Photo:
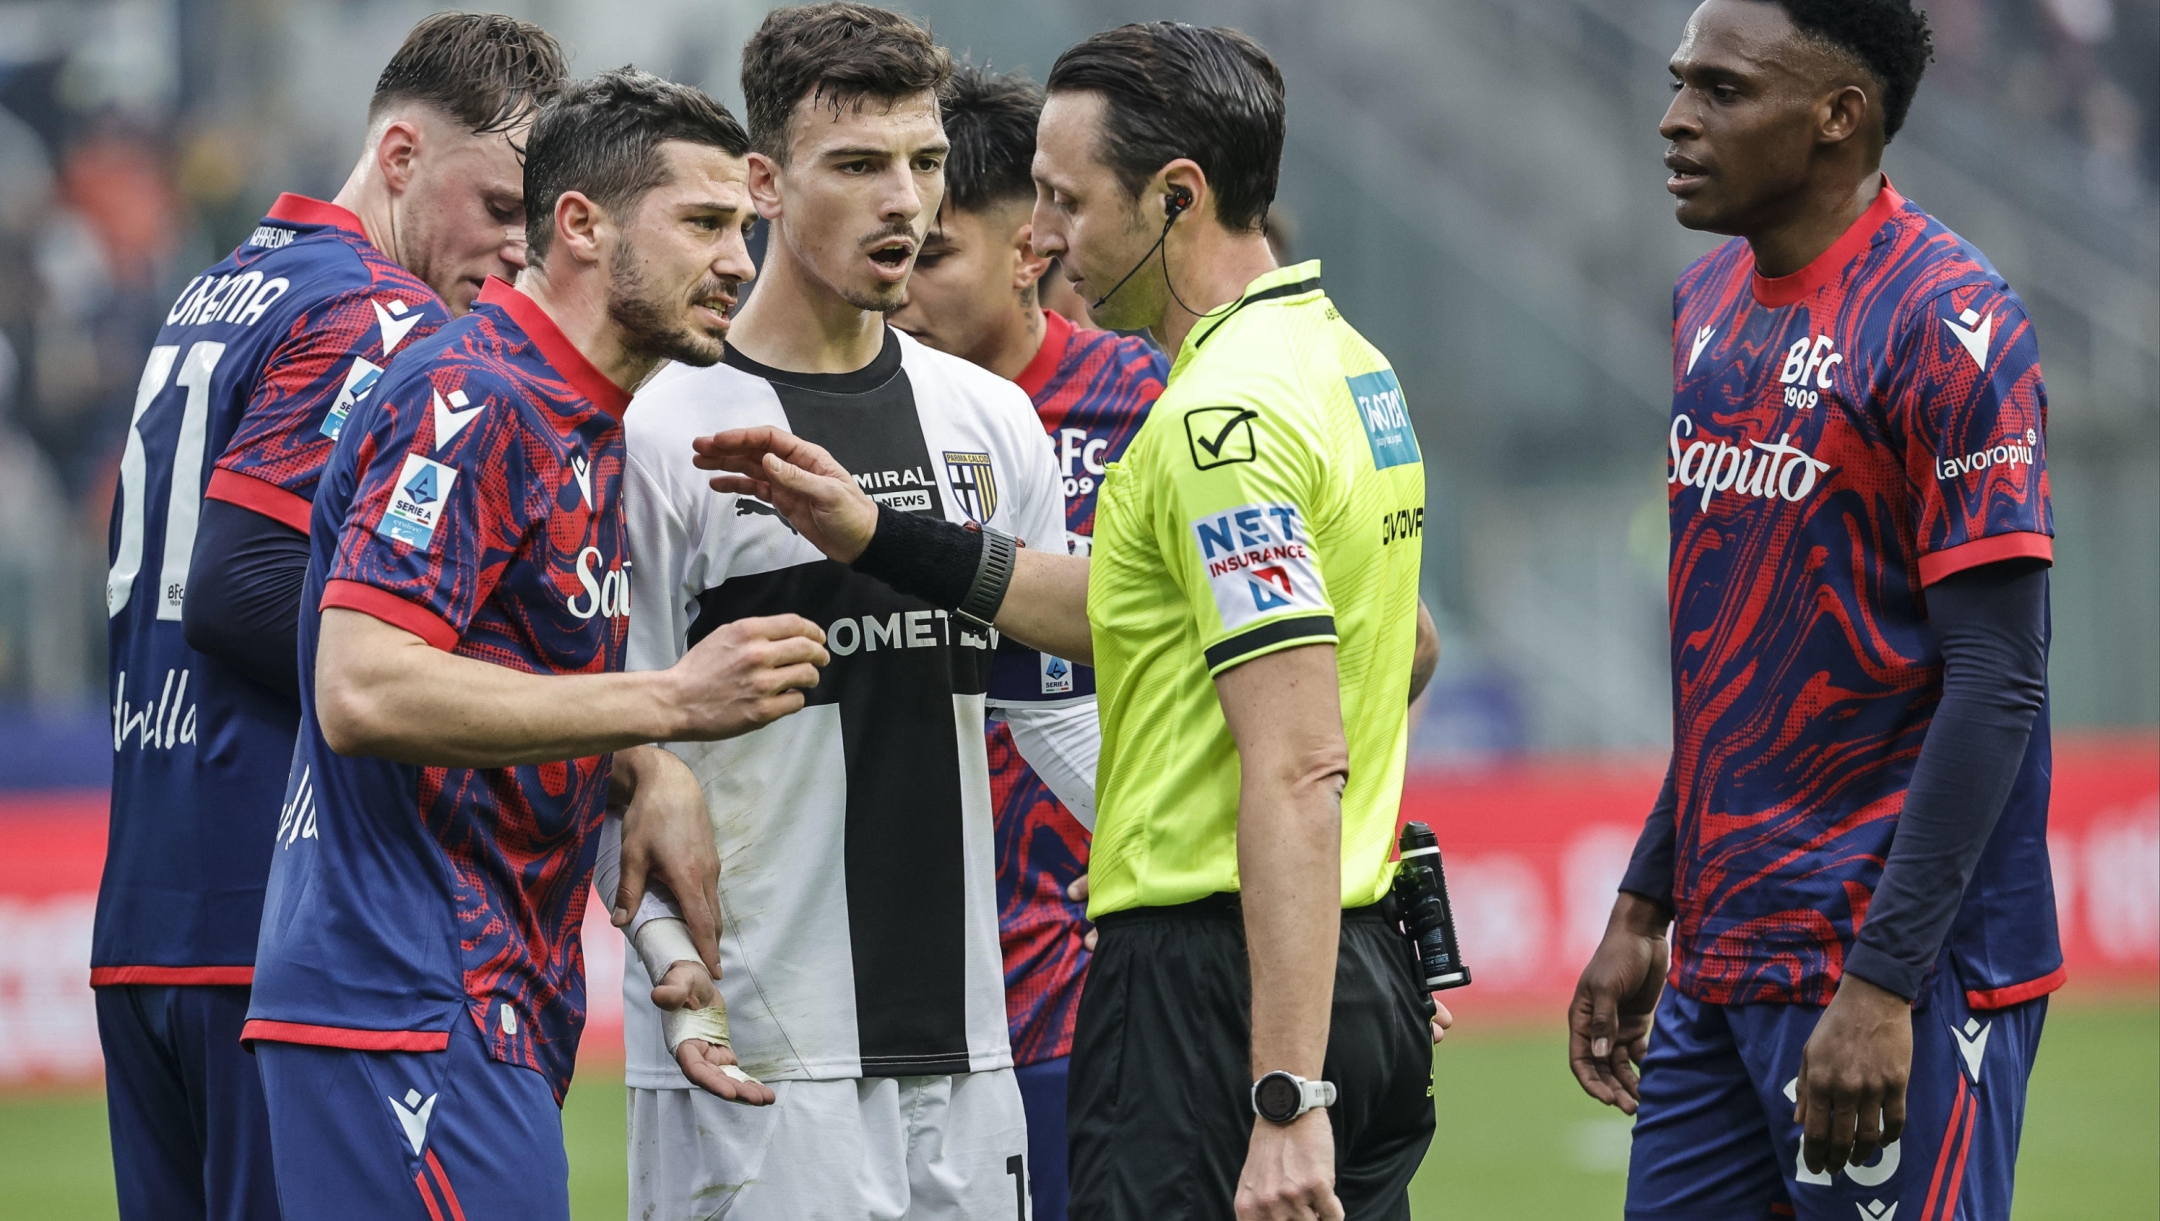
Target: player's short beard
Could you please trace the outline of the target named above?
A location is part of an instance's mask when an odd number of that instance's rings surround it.
[[[869,289],[858,289],[847,286],[835,286],[836,294],[850,306],[863,311],[885,313],[898,309],[906,294],[906,280],[894,284],[885,284],[881,282]],[[908,223],[903,222],[886,226],[858,241],[857,249],[891,237],[900,237],[915,241],[921,240]]]
[[[692,329],[682,322],[687,300],[669,302],[664,293],[655,289],[645,275],[645,265],[627,239],[620,246],[610,274],[607,303],[608,316],[622,331],[626,348],[657,358],[676,361],[696,368],[717,364],[725,352],[724,340]],[[725,281],[715,277],[703,279],[688,300],[698,300],[725,295],[732,296]]]

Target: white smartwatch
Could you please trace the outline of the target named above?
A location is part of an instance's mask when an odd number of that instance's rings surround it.
[[[1255,1114],[1271,1123],[1288,1124],[1311,1109],[1333,1106],[1339,1096],[1336,1086],[1328,1081],[1310,1081],[1285,1071],[1274,1071],[1263,1076],[1251,1086],[1251,1100]]]

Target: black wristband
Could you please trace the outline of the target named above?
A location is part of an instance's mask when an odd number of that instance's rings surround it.
[[[1016,548],[1013,538],[1000,532],[965,528],[928,515],[900,511],[879,503],[877,528],[865,549],[851,565],[852,569],[882,581],[898,592],[914,596],[987,625],[1001,605],[1013,571]]]

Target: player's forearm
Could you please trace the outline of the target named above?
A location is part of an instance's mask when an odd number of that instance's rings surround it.
[[[357,611],[333,608],[324,611],[316,661],[316,711],[327,741],[340,754],[378,756],[413,765],[488,768],[585,758],[672,736],[667,671],[559,676],[534,675],[436,650],[412,634]]]
[[[1017,555],[1013,577],[994,620],[998,630],[1037,650],[1081,664],[1093,665],[1093,644],[1086,606],[1090,560],[1086,557],[1063,555],[1023,548]]]
[[[1436,671],[1441,655],[1441,644],[1435,621],[1428,607],[1420,600],[1418,607],[1415,648],[1412,663],[1409,699],[1413,704],[1424,691]]]
[[[1241,758],[1237,851],[1252,992],[1251,1057],[1255,1077],[1277,1069],[1316,1079],[1323,1069],[1330,1021],[1340,921],[1341,889],[1341,794],[1349,773],[1332,645],[1313,645],[1264,656],[1227,671],[1217,679],[1218,693]]]
[[[1622,900],[1633,899],[1661,909],[1664,919],[1658,923],[1661,932],[1672,911],[1677,830],[1677,802],[1674,763],[1670,762],[1660,792],[1640,834],[1619,887]]]
[[[1889,856],[1845,971],[1910,1000],[1937,956],[2015,782],[2045,694],[2046,571],[2000,564],[1947,578],[1928,590],[1930,618],[1945,656],[1943,694],[1915,765]]]

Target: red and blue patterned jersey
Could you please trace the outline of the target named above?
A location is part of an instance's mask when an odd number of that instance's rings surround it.
[[[609,780],[610,756],[498,769],[424,767],[333,752],[315,717],[314,664],[321,616],[306,612],[300,629],[303,716],[274,842],[247,1038],[377,1050],[440,1050],[461,1014],[478,1025],[496,1059],[542,1071],[560,1095],[568,1083],[586,1005],[580,930]],[[491,280],[472,313],[403,353],[345,427],[314,504],[313,553],[303,607],[361,611],[457,655],[537,675],[620,671],[630,614],[620,491],[626,394],[593,368],[529,297]]]
[[[2032,323],[2019,299],[1979,252],[1885,184],[1865,215],[1806,269],[1776,279],[1759,276],[1747,241],[1728,241],[1689,268],[1675,289],[1674,408],[1669,432],[1670,592],[1677,804],[1674,983],[1687,995],[1710,1003],[1828,1003],[1882,872],[1915,762],[1942,690],[1942,655],[1927,617],[1926,586],[1973,566],[2019,557],[2051,560],[2053,527],[2045,462],[2046,398]],[[2045,839],[2049,757],[2044,710],[2012,793],[1969,887],[1947,944],[1977,997],[2025,999],[2059,984],[2061,962]]]
[[[1081,941],[1086,904],[1066,898],[1066,887],[1086,872],[1089,834],[1022,758],[1005,723],[993,722],[988,729],[988,756],[995,823],[996,879],[1008,1020],[1016,1066],[1069,1055],[1087,954]],[[1162,390],[1169,362],[1143,339],[1098,330],[1077,330],[1058,314],[1044,311],[1045,335],[1037,354],[1017,380],[1030,396],[1053,443],[1064,477],[1069,551],[1088,554],[1097,489],[1107,464],[1119,458]],[[1062,701],[1094,694],[1093,669],[1032,652],[1000,653],[993,671],[992,696],[1003,700]]]
[[[292,701],[187,646],[181,618],[202,500],[228,499],[304,531],[316,479],[331,450],[322,423],[364,392],[391,351],[443,324],[448,311],[432,290],[370,245],[350,211],[314,200],[285,194],[244,244],[187,285],[169,309],[139,381],[111,517],[107,594],[114,752],[111,828],[92,945],[93,984],[247,984],[251,977],[270,843],[299,713]]]

